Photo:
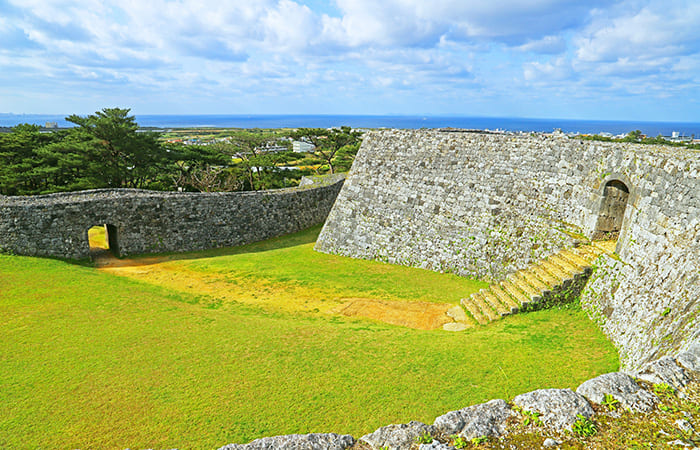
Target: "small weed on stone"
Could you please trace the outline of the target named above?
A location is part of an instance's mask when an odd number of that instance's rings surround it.
[[[469,442],[464,438],[460,436],[456,435],[455,435],[453,436],[452,437],[452,441],[451,445],[455,448],[458,449],[462,449],[466,448],[469,444]]]
[[[415,441],[419,444],[428,444],[432,443],[433,439],[433,437],[428,433],[423,433],[415,438]]]
[[[578,413],[578,420],[573,424],[572,429],[575,434],[581,437],[589,437],[595,435],[597,432],[597,428],[594,422]]]
[[[675,397],[675,389],[671,386],[665,383],[661,383],[659,384],[655,384],[653,388],[654,392],[660,397],[670,399]]]
[[[482,436],[480,437],[476,437],[471,440],[472,444],[476,446],[477,446],[488,441],[488,437],[486,436]]]
[[[605,394],[604,397],[603,401],[601,403],[602,406],[607,408],[608,410],[613,411],[617,410],[619,407],[619,401],[616,399],[610,394]]]

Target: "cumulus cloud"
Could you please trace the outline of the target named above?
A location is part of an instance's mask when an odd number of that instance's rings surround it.
[[[211,104],[226,95],[316,98],[326,97],[335,104],[384,105],[391,101],[404,108],[407,99],[442,93],[443,105],[456,104],[456,98],[483,98],[483,104],[493,104],[501,95],[504,106],[524,87],[533,96],[550,86],[566,86],[584,96],[585,88],[632,91],[663,92],[697,86],[700,63],[700,5],[689,0],[504,0],[496,3],[479,0],[336,0],[332,3],[302,0],[81,0],[0,0],[0,68],[5,82],[13,80],[7,73],[23,73],[13,82],[18,89],[50,78],[54,85],[74,87],[79,85],[111,89],[121,84],[128,92],[159,92],[162,97],[178,92],[178,97],[197,104],[200,96],[211,96]]]
[[[282,0],[273,8],[269,8],[261,19],[261,24],[264,28],[264,41],[266,46],[288,51],[299,51],[312,44],[317,36],[320,26],[320,19],[308,7],[289,0]]]
[[[610,3],[596,0],[584,3],[574,0],[507,0],[500,2],[485,2],[478,0],[436,0],[429,2],[418,0],[389,0],[378,3],[373,0],[338,0],[337,5],[343,17],[324,17],[324,32],[330,39],[352,46],[370,45],[375,46],[434,46],[443,38],[458,41],[491,40],[512,45],[521,45],[531,41],[537,41],[565,30],[579,26],[587,22],[591,7]]]
[[[629,73],[638,72],[642,74],[657,70],[686,57],[700,52],[700,29],[697,25],[700,21],[700,3],[689,1],[671,1],[660,4],[649,4],[637,10],[631,9],[619,16],[609,17],[598,13],[592,23],[573,40],[576,47],[576,57],[579,63],[598,66],[603,73]]]
[[[567,90],[578,96],[615,95],[631,98],[638,96],[654,97],[658,99],[680,98],[698,90],[700,84],[697,69],[700,62],[700,30],[696,25],[700,19],[700,4],[690,1],[672,0],[661,3],[647,0],[630,0],[607,9],[595,9],[590,11],[590,20],[586,25],[558,37],[566,39],[567,51],[554,58],[540,58],[523,63],[523,79],[530,85],[551,88],[566,86]],[[529,45],[523,45],[521,50],[530,50]]]

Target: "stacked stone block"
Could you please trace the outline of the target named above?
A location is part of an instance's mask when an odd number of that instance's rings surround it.
[[[118,250],[121,256],[146,253],[187,251],[245,244],[298,231],[324,221],[343,183],[343,176],[334,176],[308,186],[296,188],[250,192],[206,193],[162,192],[127,189],[108,189],[23,197],[0,197],[0,250],[15,254],[80,259],[89,257],[88,229],[93,226],[107,224],[117,234]]]

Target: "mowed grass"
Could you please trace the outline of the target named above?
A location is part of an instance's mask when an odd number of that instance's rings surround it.
[[[177,291],[55,260],[0,255],[0,448],[150,448],[211,449],[233,442],[243,443],[267,435],[330,431],[360,436],[386,424],[419,420],[428,422],[445,412],[494,398],[506,398],[541,387],[576,387],[581,381],[619,367],[615,349],[578,308],[543,311],[513,317],[463,333],[415,330],[331,315],[286,312],[243,303],[212,304]],[[319,289],[319,296],[332,295],[347,289],[351,296],[379,295],[398,299],[446,301],[452,282],[474,288],[472,281],[414,269],[392,270],[390,266],[313,253],[310,242],[317,230],[235,249],[205,252],[206,259],[176,260],[193,271],[229,273],[241,280],[266,280],[266,284],[300,284],[306,290]]]
[[[368,298],[396,301],[406,300],[458,304],[459,300],[487,286],[487,283],[450,274],[445,274],[373,261],[361,260],[315,252],[313,246],[322,227],[317,226],[298,233],[244,246],[191,253],[184,258],[168,264],[188,272],[193,271],[205,274],[224,275],[230,284],[246,287],[252,283],[273,287],[277,297],[286,291],[297,297],[312,297],[320,301],[332,301],[344,298]],[[257,296],[265,296],[264,292],[256,292]],[[285,298],[293,303],[294,298]]]

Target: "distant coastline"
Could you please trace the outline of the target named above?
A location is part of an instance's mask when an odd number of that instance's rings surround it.
[[[347,115],[136,115],[136,121],[144,128],[188,128],[201,127],[224,128],[280,128],[319,127],[324,128],[345,125],[355,128],[402,128],[406,129],[429,128],[456,128],[516,131],[551,132],[558,128],[567,133],[595,134],[602,133],[622,134],[636,129],[649,136],[670,135],[675,131],[682,136],[700,136],[700,123],[680,122],[608,121],[553,119],[437,116]],[[0,113],[0,127],[9,127],[24,123],[38,124],[42,126],[48,122],[55,122],[58,127],[69,127],[73,125],[64,120],[67,115],[23,114]]]

